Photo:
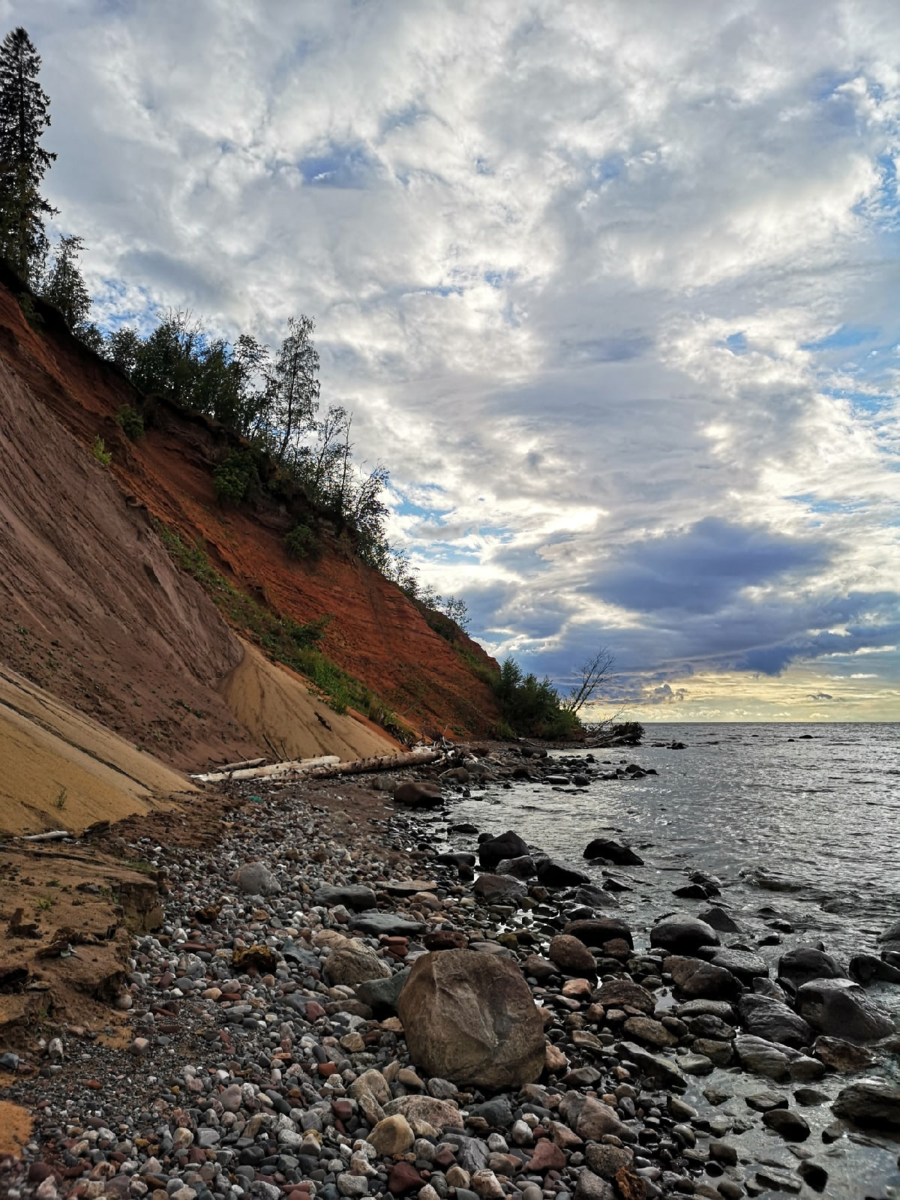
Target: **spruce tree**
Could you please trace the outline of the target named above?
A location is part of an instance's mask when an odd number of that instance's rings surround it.
[[[50,124],[49,99],[38,82],[41,60],[24,28],[18,27],[7,35],[0,46],[0,252],[23,279],[30,280],[35,270],[45,260],[48,244],[43,221],[57,211],[39,194],[43,176],[56,155],[44,149],[39,142],[43,132]]]
[[[79,335],[85,329],[92,304],[91,298],[78,266],[78,257],[83,246],[83,239],[70,235],[62,237],[56,247],[55,257],[41,289],[41,296],[59,309],[71,330]]]

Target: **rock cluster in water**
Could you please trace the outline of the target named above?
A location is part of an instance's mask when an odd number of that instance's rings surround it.
[[[490,838],[467,826],[472,849],[438,852],[417,817],[372,818],[352,843],[298,785],[269,787],[224,842],[205,850],[136,842],[127,851],[166,871],[166,926],[135,941],[124,1006],[133,1014],[133,1032],[124,1050],[81,1039],[70,1029],[47,1043],[39,1077],[12,1089],[19,1099],[39,1098],[38,1128],[23,1166],[7,1165],[0,1192],[8,1197],[177,1200],[293,1200],[417,1196],[424,1200],[544,1200],[646,1200],[666,1194],[732,1199],[746,1195],[828,1193],[829,1163],[818,1152],[853,1128],[900,1130],[900,1089],[866,1075],[879,1052],[898,1045],[893,1023],[834,959],[815,946],[784,953],[774,980],[753,945],[721,936],[740,932],[726,910],[669,915],[653,924],[647,949],[637,949],[630,925],[603,910],[611,898],[573,864],[554,862],[510,831]],[[591,764],[478,755],[453,763],[449,779],[406,780],[396,799],[416,808],[476,779],[546,778],[550,787],[577,787]],[[720,1107],[733,1093],[701,1082],[722,1067],[736,1083],[754,1077],[739,1115]],[[810,1124],[828,1100],[820,1081],[836,1072],[850,1075],[818,1137]],[[750,1161],[732,1140],[755,1128],[769,1150]],[[608,840],[593,857],[620,864],[631,849]],[[706,1115],[683,1095],[702,1088]],[[900,927],[888,941],[885,957],[900,950]],[[8,1056],[3,1066],[25,1072],[30,1063]]]

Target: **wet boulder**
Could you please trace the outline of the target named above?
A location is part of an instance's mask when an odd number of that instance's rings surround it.
[[[731,1000],[736,999],[744,989],[742,983],[728,970],[696,958],[671,955],[664,960],[663,969],[672,976],[676,986],[684,995],[700,998]]]
[[[859,984],[866,986],[875,981],[895,984],[900,982],[900,969],[881,958],[868,954],[858,954],[851,958],[848,967],[850,977]]]
[[[750,1035],[742,1034],[734,1039],[734,1050],[744,1069],[763,1075],[776,1081],[790,1079],[805,1082],[821,1078],[825,1073],[825,1067],[821,1062],[790,1047]]]
[[[754,978],[764,978],[768,976],[768,967],[764,960],[757,954],[747,951],[728,948],[722,949],[716,948],[711,955],[704,954],[700,957],[707,957],[712,964],[728,970],[748,986],[752,986]]]
[[[816,979],[843,978],[845,973],[835,959],[823,951],[813,947],[798,947],[780,956],[777,974],[779,982],[787,982],[795,990],[807,982]]]
[[[498,875],[509,875],[522,880],[533,878],[536,874],[535,861],[529,854],[511,859],[503,859],[494,867],[494,873]]]
[[[796,1001],[799,1013],[818,1032],[856,1042],[873,1041],[897,1032],[890,1016],[868,996],[862,988],[848,979],[823,979],[819,978],[803,984],[797,991]]]
[[[597,969],[593,955],[586,945],[576,937],[560,933],[551,940],[548,953],[549,959],[565,974],[592,978],[596,977]]]
[[[879,943],[885,951],[900,951],[900,920],[888,928],[878,939]]]
[[[486,903],[491,904],[496,903],[517,905],[527,894],[527,888],[521,881],[509,875],[481,874],[473,885],[473,892],[480,899]]]
[[[650,936],[650,945],[668,950],[675,954],[693,954],[702,947],[719,945],[720,940],[718,935],[706,922],[687,916],[673,915],[662,920],[652,928]]]
[[[545,1065],[545,1043],[542,1020],[518,964],[511,960],[465,950],[423,955],[416,961],[398,1002],[398,1011],[403,1024],[411,1059],[430,1075],[448,1079],[461,1086],[495,1090],[519,1088],[538,1079]]]
[[[529,847],[519,835],[510,830],[494,838],[488,838],[479,845],[478,854],[480,866],[491,871],[504,859],[512,859],[527,856],[529,852]]]
[[[432,808],[440,806],[442,802],[441,787],[437,782],[413,780],[405,782],[399,785],[394,789],[393,798],[395,802],[409,808]]]
[[[587,918],[568,922],[563,929],[563,933],[576,937],[586,945],[592,947],[602,947],[611,941],[623,940],[633,949],[633,937],[629,926],[620,919],[610,917],[608,918]]]
[[[606,1008],[619,1008],[628,1007],[637,1009],[646,1014],[653,1014],[656,1002],[654,996],[646,989],[628,978],[607,981],[591,995],[592,1001],[600,1004]]]
[[[583,852],[583,857],[587,859],[599,859],[611,864],[624,866],[631,865],[644,865],[644,861],[631,847],[612,839],[596,838],[591,841]]]
[[[744,1026],[751,1035],[799,1049],[810,1044],[815,1035],[810,1025],[785,1004],[761,995],[747,993],[740,998],[739,1009]]]
[[[546,887],[556,888],[569,887],[590,882],[590,876],[571,865],[560,861],[544,857],[535,860],[536,870],[538,881]]]
[[[699,914],[699,918],[720,933],[740,933],[740,927],[724,909],[714,906]]]
[[[860,1045],[848,1042],[841,1039],[822,1035],[816,1039],[813,1049],[815,1056],[832,1070],[847,1074],[860,1073],[875,1064],[877,1060],[875,1055]]]
[[[900,1089],[883,1080],[877,1079],[864,1079],[851,1084],[840,1092],[833,1106],[834,1113],[839,1117],[853,1122],[863,1128],[900,1129]]]

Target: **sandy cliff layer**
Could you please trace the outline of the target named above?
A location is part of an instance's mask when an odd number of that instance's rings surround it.
[[[79,832],[98,820],[118,820],[132,813],[143,813],[164,806],[171,796],[196,791],[188,780],[85,715],[77,712],[14,672],[0,668],[0,834],[40,833],[45,830],[63,828]]]

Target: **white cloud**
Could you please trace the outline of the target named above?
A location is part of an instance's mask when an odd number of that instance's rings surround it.
[[[7,24],[25,23],[42,53],[54,123],[47,140],[60,158],[47,182],[64,224],[88,240],[87,271],[104,314],[138,314],[151,303],[189,305],[226,333],[249,327],[275,341],[292,311],[314,314],[323,358],[323,397],[351,405],[361,455],[391,466],[397,507],[392,527],[441,589],[467,595],[491,646],[518,651],[558,675],[592,639],[614,643],[629,672],[665,673],[652,687],[677,686],[678,672],[883,651],[900,597],[896,278],[900,11],[888,0],[812,3],[683,1],[675,21],[669,0],[598,5],[591,0],[426,0],[414,6],[344,0],[120,4],[113,0],[5,0]],[[609,575],[633,548],[659,536],[689,547],[691,530],[710,519],[820,548],[793,571],[744,583],[706,613],[688,605],[664,615],[609,600]],[[782,696],[791,705],[821,691],[822,675]],[[718,596],[725,549],[702,566]],[[688,557],[666,568],[679,587],[697,563]],[[734,691],[709,701],[738,712]]]

